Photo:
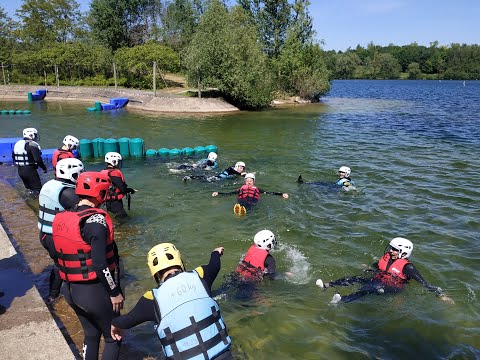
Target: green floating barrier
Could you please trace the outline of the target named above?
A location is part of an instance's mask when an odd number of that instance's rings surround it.
[[[193,149],[196,154],[202,153],[206,152],[206,148],[202,146],[197,146]]]
[[[9,114],[11,115],[15,115],[16,114],[16,110],[9,110]]]
[[[167,148],[162,148],[158,149],[158,155],[161,156],[169,156],[169,154],[170,150]]]
[[[0,114],[3,115],[16,115],[31,114],[31,111],[29,110],[16,109],[14,110],[9,110],[3,109],[5,110],[0,110]]]
[[[33,101],[33,99],[32,92],[28,92],[27,95],[28,101]]]
[[[205,148],[207,153],[208,152],[213,152],[217,153],[218,151],[218,147],[214,145],[207,145]]]
[[[93,156],[96,157],[104,157],[105,155],[104,141],[106,141],[102,138],[96,138],[92,140],[93,152]]]
[[[143,157],[145,152],[144,149],[144,140],[140,138],[133,138],[135,139],[130,139],[129,146],[130,156],[135,157]]]
[[[29,110],[23,110],[23,114],[31,114],[31,111]]]
[[[88,139],[81,139],[79,142],[79,149],[80,157],[84,158],[93,157],[93,149],[92,142]]]
[[[129,148],[130,138],[126,137],[125,137],[118,139],[119,151],[122,157],[128,157],[130,156],[130,152]]]
[[[9,110],[1,110],[0,113],[3,115],[7,115],[9,112]]]
[[[181,149],[181,154],[185,156],[189,156],[193,154],[194,151],[195,150],[189,147],[184,147],[186,148]]]
[[[148,149],[146,152],[146,156],[157,156],[157,150],[153,149]]]
[[[120,150],[118,141],[117,139],[109,138],[110,139],[105,139],[104,144],[104,148],[105,154],[109,152],[115,152],[119,153]]]
[[[90,107],[86,109],[88,110],[86,111],[93,111],[91,112],[96,111],[98,110],[94,107]]]
[[[179,149],[172,149],[170,150],[169,151],[169,156],[177,156],[181,154],[181,150]]]

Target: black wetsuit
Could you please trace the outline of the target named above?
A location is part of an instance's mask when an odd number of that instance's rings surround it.
[[[113,311],[112,303],[110,297],[114,297],[120,294],[121,290],[118,276],[114,276],[114,288],[110,287],[109,282],[104,272],[108,272],[108,266],[106,252],[107,228],[105,217],[100,214],[95,214],[86,219],[81,229],[82,237],[86,243],[91,245],[92,264],[97,275],[96,279],[84,282],[67,282],[62,291],[66,301],[72,307],[79,319],[84,331],[84,354],[86,360],[97,360],[98,356],[100,339],[103,334],[105,344],[102,359],[108,360],[118,359],[121,343],[112,339],[110,330],[112,319],[120,315]],[[90,206],[83,205],[73,210],[77,212],[90,209]],[[115,244],[114,250],[118,259],[118,250]]]
[[[375,269],[371,277],[363,276],[346,277],[327,283],[331,286],[348,286],[357,283],[364,284],[357,292],[342,297],[340,302],[351,302],[369,294],[397,293],[403,289],[403,287],[393,286],[388,286],[380,279],[374,275],[382,270],[378,270],[378,262],[371,266]],[[407,284],[409,280],[413,279],[430,291],[434,292],[439,296],[443,294],[440,288],[430,285],[421,275],[412,263],[407,263],[403,269],[403,273],[407,279],[404,284]],[[389,269],[394,260],[390,259],[387,265],[387,269]]]
[[[230,179],[236,176],[244,176],[244,173],[241,173],[235,170],[234,167],[228,167],[220,173],[214,176],[207,177],[206,175],[195,175],[189,176],[184,178],[184,180],[188,180],[185,178],[194,179],[198,179],[208,181],[210,182],[213,181],[221,180]]]
[[[148,321],[156,322],[158,321],[155,310],[156,303],[153,297],[152,291],[148,291],[140,298],[134,308],[128,313],[112,320],[112,325],[121,329],[128,329]],[[220,270],[221,265],[220,256],[221,256],[217,251],[213,251],[211,254],[210,260],[208,265],[202,265],[201,270],[197,267],[197,271],[207,286],[207,292],[211,297],[211,288]],[[231,351],[226,351],[215,359],[221,360],[232,359]],[[169,276],[166,280],[171,276],[175,274]]]
[[[241,199],[237,199],[237,201],[240,205],[245,206],[248,211],[250,209],[260,200],[252,197],[248,197],[248,198]],[[264,189],[257,188],[260,194],[264,194],[281,196],[284,194],[280,192],[274,192],[268,191],[262,190]],[[219,195],[232,195],[236,194],[238,195],[240,191],[240,188],[230,192],[218,192]]]
[[[79,201],[79,197],[75,193],[75,188],[65,187],[61,192],[59,197],[59,201],[64,209],[69,210],[73,208]],[[58,268],[55,264],[52,268],[49,279],[49,296],[52,300],[58,297],[60,293],[61,286],[63,281],[60,277]],[[42,245],[48,252],[50,256],[56,264],[56,254],[52,236],[52,234],[46,233],[40,230],[39,235],[40,241]],[[60,180],[64,182],[73,184],[73,182],[63,179]]]
[[[26,188],[36,193],[40,191],[42,186],[39,175],[37,171],[38,167],[42,169],[45,174],[47,171],[46,165],[45,165],[41,156],[41,151],[34,143],[31,147],[29,138],[24,138],[25,142],[25,150],[27,154],[29,161],[32,165],[18,166],[18,174],[22,180]],[[12,153],[12,158],[16,159],[15,157]]]
[[[107,210],[115,214],[115,218],[124,218],[129,217],[125,210],[123,204],[123,199],[113,199],[113,198],[105,202]],[[119,189],[120,194],[125,195],[131,194],[135,193],[135,189],[129,188],[125,181],[120,177],[111,175],[111,172],[109,172],[109,176],[113,185],[112,189],[111,194],[117,194],[114,189]],[[106,170],[111,170],[116,168],[109,166],[107,166]]]

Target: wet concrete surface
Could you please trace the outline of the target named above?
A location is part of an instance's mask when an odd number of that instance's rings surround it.
[[[83,331],[75,314],[61,296],[53,305],[47,307],[43,299],[48,296],[48,279],[53,262],[39,241],[37,223],[38,200],[28,194],[16,179],[16,168],[9,166],[1,166],[0,177],[0,290],[6,294],[0,298],[0,305],[5,307],[6,312],[0,316],[0,359],[78,359],[83,340]],[[153,358],[132,348],[122,346],[120,359],[140,360]]]

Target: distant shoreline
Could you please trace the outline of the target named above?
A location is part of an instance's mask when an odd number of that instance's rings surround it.
[[[222,113],[240,111],[239,109],[220,98],[209,98],[187,97],[164,91],[158,91],[155,97],[152,91],[119,88],[91,87],[49,86],[45,101],[67,101],[90,102],[92,107],[97,100],[103,103],[108,103],[110,98],[126,97],[130,100],[126,108],[153,112],[172,113]],[[12,85],[0,85],[0,100],[10,101],[27,100],[28,92],[33,92],[47,87],[42,86]]]

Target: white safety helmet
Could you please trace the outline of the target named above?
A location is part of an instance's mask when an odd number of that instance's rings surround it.
[[[38,138],[38,133],[37,129],[33,128],[25,128],[23,131],[23,136],[24,138],[28,138],[32,140],[37,140]]]
[[[79,143],[79,140],[75,137],[71,135],[67,135],[63,140],[63,144],[68,147],[69,150],[72,150],[78,147]]]
[[[107,152],[105,156],[105,162],[113,166],[118,166],[120,162],[121,160],[122,162],[122,157],[119,153],[115,152]]]
[[[215,162],[217,158],[217,154],[214,152],[210,152],[208,155],[207,159],[210,161]]]
[[[338,172],[344,172],[346,176],[346,177],[350,177],[351,171],[351,169],[350,168],[346,166],[343,166],[339,168]]]
[[[260,230],[254,237],[254,242],[257,247],[261,249],[266,250],[268,251],[273,249],[277,244],[277,242],[274,233],[269,230]]]
[[[255,174],[253,173],[248,173],[245,175],[245,179],[251,178],[251,180],[252,178],[254,182],[255,180]]]
[[[392,239],[389,244],[388,250],[393,249],[399,250],[399,258],[408,258],[411,256],[413,249],[413,243],[409,240],[405,238],[397,237],[393,239]]]
[[[66,158],[58,161],[56,168],[56,177],[62,179],[69,180],[76,183],[79,175],[84,171],[84,167],[83,163],[79,160],[75,158]]]
[[[236,163],[234,167],[234,168],[238,173],[238,169],[241,165],[245,170],[245,163],[240,161]]]

